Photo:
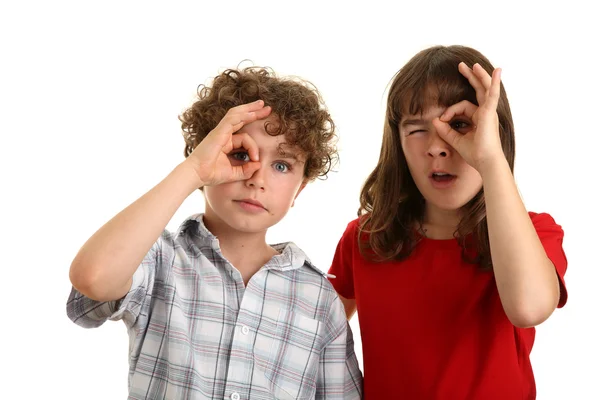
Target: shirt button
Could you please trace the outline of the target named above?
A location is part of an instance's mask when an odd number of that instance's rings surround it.
[[[248,327],[244,325],[243,327],[242,325],[242,332],[245,336],[246,335],[249,333],[249,329]]]
[[[231,399],[232,400],[240,400],[240,396],[237,392],[233,392],[235,393],[232,393],[230,397]]]

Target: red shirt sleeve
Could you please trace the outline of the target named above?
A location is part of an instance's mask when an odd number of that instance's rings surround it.
[[[557,224],[549,214],[545,213],[538,214],[531,212],[529,214],[535,229],[545,250],[548,257],[555,266],[560,283],[560,296],[558,308],[563,307],[567,300],[567,292],[564,277],[567,267],[567,260],[562,246],[564,234],[561,226]]]
[[[355,220],[349,223],[337,246],[333,261],[328,273],[335,276],[335,278],[331,277],[329,279],[338,294],[347,299],[355,299],[353,272],[353,259],[354,249],[357,244],[358,220]]]

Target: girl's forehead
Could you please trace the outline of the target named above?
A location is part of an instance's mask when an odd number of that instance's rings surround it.
[[[398,111],[403,120],[405,116],[414,116],[427,114],[430,110],[440,108],[446,108],[463,100],[474,100],[475,95],[474,90],[462,84],[443,82],[430,82],[420,87],[411,88],[400,93],[396,103],[400,106]]]
[[[402,115],[402,122],[409,120],[430,120],[440,115],[449,107],[445,107],[447,106],[436,104],[430,104],[432,105],[427,105],[420,111],[414,114],[404,113]]]

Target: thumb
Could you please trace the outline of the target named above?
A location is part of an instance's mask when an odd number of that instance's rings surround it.
[[[439,118],[435,118],[432,122],[438,134],[443,140],[449,144],[457,151],[463,136],[463,135],[455,130],[446,122],[441,121]]]
[[[250,161],[242,165],[234,167],[233,174],[234,175],[233,180],[245,180],[250,179],[257,170],[261,168],[261,162]]]

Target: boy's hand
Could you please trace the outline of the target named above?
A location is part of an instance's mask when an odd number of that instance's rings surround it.
[[[265,105],[261,99],[252,103],[241,105],[230,109],[219,123],[201,142],[193,151],[183,163],[191,166],[199,178],[200,186],[209,186],[239,180],[248,179],[260,168],[258,148],[251,136],[246,133],[233,134],[247,124],[265,118],[270,114],[271,108]],[[231,153],[236,149],[243,149],[248,155],[251,161],[238,165],[232,164]]]

